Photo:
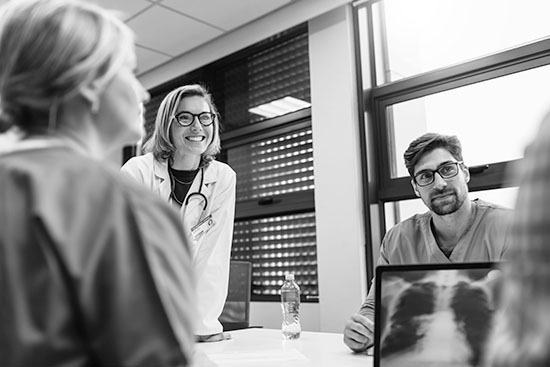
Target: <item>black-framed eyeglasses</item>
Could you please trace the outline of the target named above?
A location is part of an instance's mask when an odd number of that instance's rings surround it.
[[[215,114],[210,112],[203,112],[196,114],[186,111],[181,111],[173,115],[173,117],[179,125],[186,127],[192,125],[196,116],[201,125],[205,126],[209,126],[213,123],[215,118]]]
[[[414,177],[414,181],[417,185],[422,187],[429,185],[433,183],[435,178],[435,173],[437,173],[444,179],[449,179],[456,176],[459,171],[459,165],[463,165],[463,160],[458,162],[452,162],[446,163],[442,165],[435,170],[423,170],[417,173]]]

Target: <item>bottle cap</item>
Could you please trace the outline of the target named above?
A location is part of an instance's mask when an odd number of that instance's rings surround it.
[[[285,276],[285,280],[294,280],[294,274],[292,273],[287,273]]]

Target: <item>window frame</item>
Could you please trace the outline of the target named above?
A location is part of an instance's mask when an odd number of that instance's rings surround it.
[[[255,141],[261,139],[269,138],[282,133],[289,133],[296,130],[304,128],[311,128],[311,107],[278,117],[266,120],[221,134],[222,145],[224,152],[228,149]],[[314,195],[313,189],[301,192],[282,194],[267,198],[253,199],[237,202],[236,207],[235,219],[252,219],[266,216],[270,216],[286,214],[292,214],[315,210]]]
[[[391,140],[392,134],[385,111],[388,106],[398,103],[473,84],[543,66],[550,64],[550,38],[537,42],[454,66],[441,69],[373,88],[369,98],[367,108],[371,110],[375,121],[374,128],[379,144],[377,143],[378,173],[380,180],[379,188],[376,193],[376,201],[386,202],[414,198],[415,196],[411,186],[409,177],[391,178],[390,163],[396,161],[384,147],[393,145]],[[498,162],[480,166],[470,167],[472,177],[469,187],[470,191],[475,191],[513,186],[516,185],[505,176],[508,164],[519,164],[522,159],[510,161]]]
[[[226,150],[263,139],[268,139],[277,135],[288,133],[298,130],[312,127],[311,114],[311,108],[306,108],[301,110],[258,122],[221,134],[222,148],[222,154],[226,154]],[[314,190],[307,190],[298,192],[281,194],[270,197],[237,201],[235,207],[235,221],[244,220],[251,220],[275,216],[298,214],[306,212],[315,212]],[[251,294],[253,302],[280,302],[280,297],[276,295],[263,295]],[[301,302],[316,303],[320,302],[318,296],[311,296],[301,295]]]
[[[355,33],[357,40],[356,57],[361,60],[361,45],[359,25],[359,11],[366,10],[366,43],[368,48],[362,51],[367,58],[368,70],[361,70],[368,75],[372,85],[362,88],[362,100],[364,112],[364,120],[360,120],[362,131],[369,131],[361,148],[363,163],[363,189],[368,200],[366,209],[375,220],[370,223],[377,223],[379,232],[371,227],[371,233],[366,232],[367,243],[366,254],[373,254],[376,235],[383,236],[386,232],[384,204],[404,200],[416,198],[409,177],[391,178],[391,164],[402,159],[393,159],[395,153],[389,151],[386,147],[393,147],[393,135],[385,108],[394,104],[528,70],[550,64],[550,37],[458,64],[437,69],[378,86],[377,79],[372,5],[382,0],[359,0],[354,3]],[[521,164],[522,159],[507,161],[495,162],[469,167],[471,178],[469,185],[469,192],[518,186],[506,172]],[[369,285],[373,275],[372,267],[376,263],[367,261],[367,280]],[[360,60],[357,65],[363,65]],[[371,165],[370,170],[367,163]]]

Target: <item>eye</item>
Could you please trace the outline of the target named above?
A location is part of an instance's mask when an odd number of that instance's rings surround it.
[[[199,115],[199,118],[201,122],[208,122],[212,121],[214,115],[208,112],[204,112]]]
[[[432,179],[433,173],[429,171],[424,171],[417,174],[417,180],[422,181],[429,181]]]
[[[176,115],[176,117],[180,122],[184,123],[188,123],[192,121],[193,117],[191,114],[184,112]]]
[[[453,174],[455,171],[456,166],[454,164],[450,164],[448,165],[442,166],[439,170],[440,173],[445,176],[446,175]]]

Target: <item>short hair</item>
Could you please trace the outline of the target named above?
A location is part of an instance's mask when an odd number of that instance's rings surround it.
[[[154,130],[150,138],[144,143],[143,148],[144,153],[152,152],[155,158],[160,161],[166,160],[172,157],[176,150],[170,136],[170,129],[173,121],[173,117],[182,99],[195,96],[204,98],[209,106],[211,112],[215,114],[213,125],[213,134],[211,142],[201,157],[201,166],[208,165],[221,150],[219,114],[212,97],[205,86],[198,84],[192,84],[181,86],[173,90],[166,95],[159,106],[155,121]]]
[[[4,131],[16,125],[25,133],[51,129],[51,112],[65,101],[78,95],[82,88],[91,83],[96,83],[101,89],[109,82],[128,58],[128,52],[133,52],[134,34],[114,13],[87,2],[76,0],[19,0],[6,2],[0,9],[0,131]]]
[[[446,149],[457,161],[463,161],[461,144],[459,140],[456,136],[433,133],[426,133],[411,142],[404,154],[405,165],[411,177],[414,177],[414,167],[424,155],[438,148]]]

